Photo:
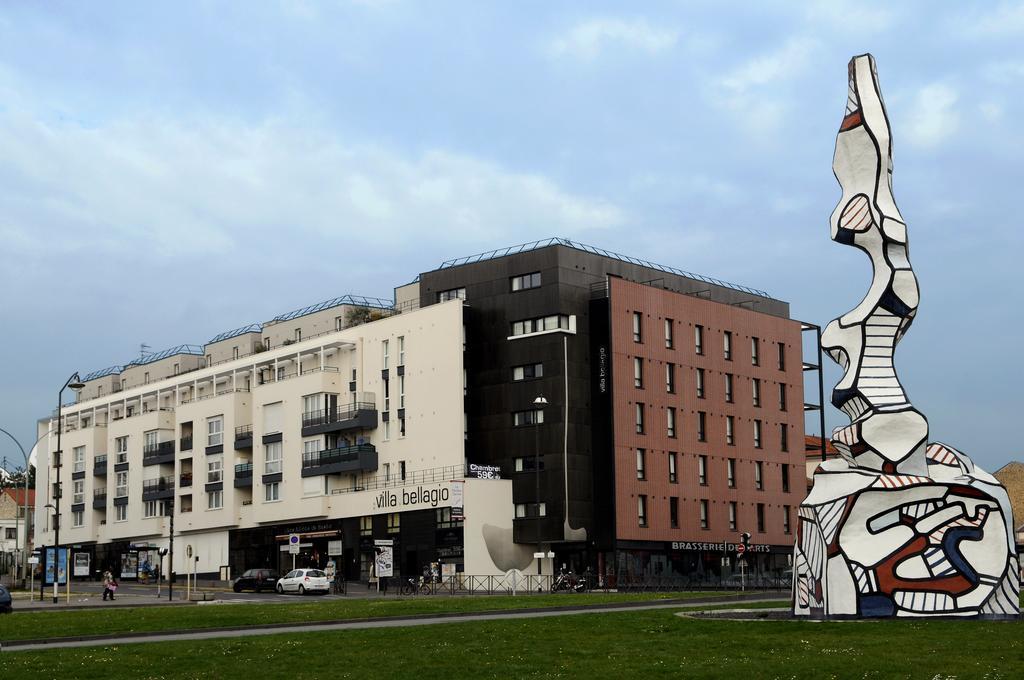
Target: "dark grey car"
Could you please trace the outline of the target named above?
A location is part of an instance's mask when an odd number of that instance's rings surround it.
[[[4,586],[0,584],[0,613],[10,613],[13,609],[13,599],[8,589]]]

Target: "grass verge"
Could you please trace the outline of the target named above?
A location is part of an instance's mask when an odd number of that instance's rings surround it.
[[[0,655],[0,678],[43,677],[107,678],[128,675],[136,679],[181,677],[230,679],[243,677],[336,678],[542,678],[553,677],[620,678],[666,678],[809,677],[1018,678],[1024,665],[1024,640],[1016,623],[941,621],[890,621],[834,623],[789,622],[744,622],[685,619],[663,609],[522,620],[505,620],[409,627],[118,646],[38,652],[16,652]]]
[[[299,601],[292,597],[282,598],[282,603],[205,605],[174,607],[147,607],[112,609],[95,608],[52,612],[26,612],[0,617],[0,641],[5,641],[88,635],[231,627],[288,623],[298,623],[463,612],[500,611],[526,608],[654,601],[668,599],[703,599],[728,596],[732,593],[689,593],[650,593],[628,594],[604,593],[508,596],[420,597],[398,599],[346,600],[319,600],[315,598]]]

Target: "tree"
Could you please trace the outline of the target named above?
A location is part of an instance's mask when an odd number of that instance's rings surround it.
[[[346,323],[348,327],[356,326],[361,324],[378,320],[386,316],[384,310],[370,308],[363,306],[357,306],[349,309],[346,314]]]

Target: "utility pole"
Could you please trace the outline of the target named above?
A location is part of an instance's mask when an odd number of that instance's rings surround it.
[[[174,525],[175,505],[173,496],[169,503],[170,517],[169,544],[169,561],[167,570],[168,590],[168,595],[169,601],[173,601],[173,578],[174,532]]]

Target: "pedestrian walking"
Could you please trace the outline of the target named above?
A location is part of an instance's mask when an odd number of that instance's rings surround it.
[[[103,592],[103,600],[105,601],[109,598],[112,602],[115,598],[115,593],[117,586],[116,582],[110,570],[105,570],[102,578]]]

